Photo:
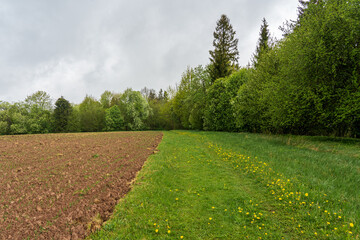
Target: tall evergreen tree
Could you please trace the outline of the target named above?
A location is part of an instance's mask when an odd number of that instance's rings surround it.
[[[60,97],[55,103],[55,107],[53,115],[54,117],[54,128],[55,132],[67,132],[68,130],[68,123],[70,116],[72,112],[72,107],[70,103],[64,97]]]
[[[215,31],[213,35],[214,37],[213,45],[215,48],[213,51],[209,50],[210,56],[211,66],[210,71],[210,75],[212,83],[219,78],[225,77],[230,75],[235,68],[237,68],[237,64],[239,56],[239,53],[237,48],[238,40],[235,36],[236,33],[233,29],[229,19],[226,15],[222,15],[220,19],[217,22],[217,26]]]
[[[255,54],[253,56],[253,64],[256,69],[258,62],[262,55],[264,53],[269,50],[269,40],[270,36],[268,28],[268,24],[265,18],[263,18],[262,23],[260,30],[260,36],[256,50]]]

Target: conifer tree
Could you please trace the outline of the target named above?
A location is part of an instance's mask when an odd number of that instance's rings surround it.
[[[209,50],[211,63],[210,72],[210,76],[212,83],[219,78],[225,77],[230,75],[233,70],[238,67],[237,62],[238,62],[239,54],[237,47],[238,43],[238,39],[234,38],[236,33],[233,29],[229,19],[226,15],[222,15],[220,19],[217,22],[217,26],[215,31],[213,35],[214,36],[213,45],[215,48],[213,51]]]
[[[69,119],[72,112],[72,107],[70,103],[64,98],[62,97],[58,99],[55,104],[54,115],[54,128],[55,132],[67,132],[68,129],[67,128]]]
[[[253,56],[253,64],[256,69],[258,62],[262,55],[264,53],[269,50],[269,40],[270,36],[268,28],[268,24],[265,18],[263,18],[262,22],[263,22],[260,29],[260,36],[256,50],[255,54]]]

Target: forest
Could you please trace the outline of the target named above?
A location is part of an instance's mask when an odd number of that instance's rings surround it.
[[[0,101],[0,135],[69,132],[95,132],[99,131],[188,129],[213,131],[243,132],[350,137],[360,138],[360,0],[315,0],[305,1],[299,0],[298,19],[285,22],[281,28],[284,36],[280,39],[274,39],[269,32],[266,18],[262,20],[257,47],[247,67],[238,66],[239,53],[237,49],[238,40],[229,19],[225,14],[221,16],[214,31],[213,50],[208,51],[210,62],[205,66],[196,66],[185,69],[178,84],[165,90],[156,91],[145,87],[140,91],[135,91],[129,88],[123,92],[105,91],[98,99],[92,96],[86,96],[80,104],[75,104],[62,97],[53,102],[50,95],[43,91],[39,91],[28,96],[24,101],[12,103]]]

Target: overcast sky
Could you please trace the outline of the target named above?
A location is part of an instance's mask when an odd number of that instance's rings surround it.
[[[212,40],[217,21],[223,13],[228,16],[239,40],[240,66],[246,66],[255,50],[262,18],[267,18],[271,35],[281,39],[281,32],[277,29],[285,20],[296,19],[298,0],[131,0],[37,0],[33,1],[15,0],[0,0],[0,100],[12,102],[23,100],[29,95],[39,90],[48,92],[54,100],[62,96],[74,103],[80,103],[87,94],[98,98],[106,90],[121,92],[129,87],[139,90],[145,87],[157,89],[173,86],[180,81],[182,72],[189,66],[205,65],[209,63],[209,50],[213,49]]]

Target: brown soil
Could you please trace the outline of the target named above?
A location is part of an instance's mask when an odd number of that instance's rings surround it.
[[[49,134],[45,135],[0,136],[0,239],[74,239],[83,238],[91,232],[99,228],[103,222],[109,218],[117,201],[129,191],[131,182],[146,160],[155,150],[162,137],[161,132],[118,132],[114,133]]]

